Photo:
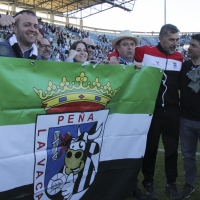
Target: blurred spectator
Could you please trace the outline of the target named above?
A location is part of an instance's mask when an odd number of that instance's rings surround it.
[[[88,55],[89,53],[88,58],[88,60],[94,60],[95,58],[94,59],[95,49],[95,44],[93,40],[89,38],[83,38],[82,41],[86,43],[88,50]]]
[[[66,62],[85,62],[88,58],[88,49],[86,43],[82,41],[78,41],[74,42],[71,46],[69,51],[69,55],[67,59],[66,58]]]
[[[40,42],[38,46],[38,53],[42,60],[50,60],[52,50],[52,46],[51,46],[49,41],[47,40],[49,39],[43,38],[40,40]]]

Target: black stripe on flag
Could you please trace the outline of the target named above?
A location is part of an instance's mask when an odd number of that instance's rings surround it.
[[[98,171],[95,177],[93,183],[89,187],[87,191],[81,199],[82,200],[94,199],[97,200],[123,200],[128,197],[131,193],[134,187],[134,183],[136,183],[139,172],[141,168],[142,158],[140,159],[125,159],[108,161],[104,161],[99,163]],[[0,192],[0,200],[34,200],[33,195],[34,187],[33,183],[29,185],[23,186],[9,190],[10,191]],[[92,178],[89,176],[85,183],[84,187],[89,184],[89,180]],[[80,182],[78,180],[74,189],[77,190]],[[55,200],[62,200],[63,198],[62,196]],[[94,166],[90,166],[90,167],[94,168]]]
[[[27,185],[15,188],[7,191],[1,192],[0,193],[0,200],[11,200],[15,199],[20,200],[34,200],[33,196],[34,186],[33,184],[29,184],[31,185]]]
[[[133,191],[134,185],[137,181],[137,179],[139,172],[141,168],[142,161],[142,157],[141,159],[125,159],[108,161],[100,162],[99,165],[98,171],[95,177],[94,181],[87,191],[81,199],[82,200],[94,199],[97,200],[123,200],[129,196],[130,196],[131,192]]]

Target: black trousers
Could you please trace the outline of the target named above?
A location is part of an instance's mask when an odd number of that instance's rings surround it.
[[[165,167],[166,181],[167,183],[171,183],[176,182],[176,179],[178,175],[177,168],[178,151],[179,133],[179,116],[180,112],[178,107],[174,106],[176,107],[164,108],[156,108],[153,116],[149,131],[147,136],[147,140],[146,149],[143,161],[142,168],[142,172],[144,177],[143,184],[145,188],[148,183],[153,183],[154,179],[153,178],[154,176],[156,159],[158,148],[160,136],[162,135],[162,141],[164,146],[165,154]]]

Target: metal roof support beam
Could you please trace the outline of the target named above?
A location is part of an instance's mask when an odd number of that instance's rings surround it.
[[[66,13],[66,14],[69,18],[70,16],[75,17],[79,19],[82,19],[104,11],[112,8],[117,7],[126,11],[132,11],[136,0],[0,0],[0,2],[8,3],[12,4],[12,3],[16,5],[16,7],[21,7],[21,8],[37,10],[37,11],[44,12],[52,13],[62,15]]]

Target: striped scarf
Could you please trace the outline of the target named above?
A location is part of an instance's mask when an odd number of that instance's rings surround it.
[[[134,61],[132,62],[129,61],[119,56],[118,59],[119,64],[130,65],[132,65]]]

